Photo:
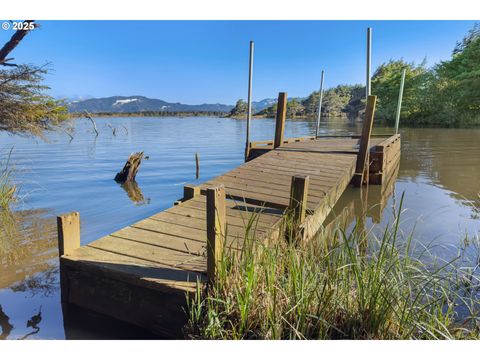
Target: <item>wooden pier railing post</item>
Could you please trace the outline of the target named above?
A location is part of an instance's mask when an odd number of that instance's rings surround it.
[[[191,199],[200,195],[200,187],[198,186],[188,184],[190,185],[184,185],[184,189],[182,201],[190,200]]]
[[[59,252],[59,256],[68,255],[74,250],[80,247],[80,214],[77,212],[72,212],[67,214],[61,215],[57,217],[58,244]]]
[[[355,173],[352,180],[353,185],[358,187],[363,185],[365,178],[369,175],[365,173],[369,171],[368,162],[369,156],[370,140],[374,116],[376,103],[376,96],[369,95],[367,100],[367,104],[365,118],[363,126],[361,135],[358,155],[357,157]]]
[[[291,212],[292,216],[292,224],[291,234],[294,239],[297,239],[301,237],[301,225],[305,222],[308,193],[309,181],[309,176],[297,175],[293,175],[291,181],[291,190],[289,208]]]
[[[286,116],[287,100],[287,92],[280,92],[278,98],[277,110],[276,119],[275,136],[274,141],[274,149],[282,145],[283,139],[284,129]]]
[[[77,212],[72,212],[57,217],[58,246],[59,252],[59,256],[68,255],[76,249],[80,247],[80,214]],[[60,278],[61,300],[62,304],[68,302],[68,281],[60,265]]]
[[[225,189],[223,185],[216,187],[208,188],[206,194],[207,199],[206,208],[207,230],[207,275],[209,283],[214,283],[217,272],[218,264],[221,259],[226,233],[226,204]]]

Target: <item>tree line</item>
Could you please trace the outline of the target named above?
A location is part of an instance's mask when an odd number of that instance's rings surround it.
[[[402,60],[390,60],[378,66],[372,77],[372,94],[378,96],[376,120],[390,125],[394,125],[402,71],[406,69],[406,75],[401,114],[401,124],[412,126],[439,126],[450,127],[480,125],[480,24],[475,24],[462,40],[457,43],[449,60],[439,62],[430,68],[426,66],[426,60],[419,64]],[[341,85],[324,90],[322,106],[322,116],[331,117],[346,117],[352,119],[360,118],[365,108],[365,86],[358,85]],[[308,118],[317,118],[320,93],[315,91],[303,99],[290,99],[287,104],[287,116],[291,118],[303,117]],[[246,102],[240,99],[230,115],[237,117],[246,114]],[[274,117],[276,113],[276,104],[256,113],[255,116]]]

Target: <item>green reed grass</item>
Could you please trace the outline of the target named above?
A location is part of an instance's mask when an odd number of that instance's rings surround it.
[[[243,249],[238,254],[225,247],[215,284],[208,289],[199,283],[194,297],[187,300],[189,320],[184,330],[186,337],[205,339],[447,339],[480,337],[479,263],[467,264],[461,255],[445,262],[435,259],[428,249],[419,252],[412,244],[412,236],[406,241],[400,241],[398,228],[400,220],[399,214],[393,224],[387,227],[379,239],[370,232],[354,231],[349,235],[340,227],[328,235],[324,233],[305,243],[281,241],[268,245],[258,241],[251,235],[245,236]],[[255,221],[250,221],[246,234],[254,234]]]
[[[11,156],[13,149],[13,147],[7,155],[5,160],[0,160],[0,211],[3,210],[8,209],[10,204],[15,201],[16,197],[16,186],[12,182],[13,171],[13,167],[11,163]]]

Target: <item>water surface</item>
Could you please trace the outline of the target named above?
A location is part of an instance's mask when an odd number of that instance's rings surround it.
[[[16,339],[25,338],[59,339],[66,338],[142,338],[150,335],[94,314],[78,315],[73,311],[65,320],[60,306],[56,241],[55,215],[72,211],[80,211],[82,245],[171,206],[175,200],[181,197],[184,184],[203,182],[242,164],[244,151],[245,121],[207,117],[177,118],[141,118],[97,119],[100,134],[96,138],[89,120],[77,119],[72,125],[73,140],[63,132],[48,134],[48,141],[31,138],[0,134],[2,157],[13,147],[12,160],[15,165],[15,180],[20,186],[21,197],[12,214],[3,219],[0,246],[0,338]],[[401,228],[406,237],[415,229],[415,241],[426,244],[434,243],[440,256],[454,251],[464,236],[477,237],[480,226],[479,214],[480,168],[477,163],[480,156],[480,129],[403,129],[401,163],[397,178],[386,187],[369,187],[368,205],[359,202],[358,190],[348,188],[335,212],[339,212],[346,207],[351,213],[345,217],[352,227],[358,214],[367,209],[366,228],[377,222],[380,228],[391,222],[403,192],[405,197]],[[133,151],[144,151],[149,158],[143,162],[137,178],[138,187],[131,189],[122,188],[112,179]],[[360,125],[339,119],[322,122],[321,134],[347,134],[360,133]],[[285,132],[287,137],[314,135],[314,122],[305,120],[287,120]],[[252,140],[267,140],[274,136],[274,119],[261,119],[252,121]],[[200,178],[195,177],[195,152],[200,155]],[[373,132],[386,133],[392,129],[375,128]],[[116,129],[114,136],[111,127]]]

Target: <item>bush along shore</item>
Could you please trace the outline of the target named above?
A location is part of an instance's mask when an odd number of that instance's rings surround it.
[[[397,217],[392,225],[386,228],[381,237],[355,229],[349,235],[341,228],[320,235],[305,243],[279,241],[268,246],[246,235],[242,251],[235,254],[225,248],[215,283],[207,288],[198,283],[196,295],[188,301],[189,321],[184,330],[186,338],[207,339],[480,339],[478,249],[473,259],[466,255],[466,243],[461,246],[458,257],[442,261],[431,254],[430,249],[415,247],[412,237],[400,241],[398,228],[401,217]],[[254,227],[255,219],[249,223]]]

